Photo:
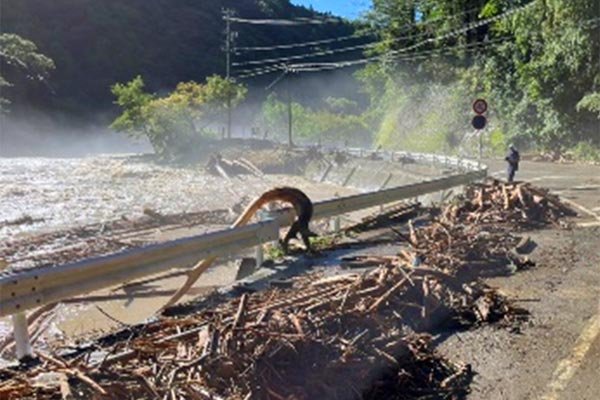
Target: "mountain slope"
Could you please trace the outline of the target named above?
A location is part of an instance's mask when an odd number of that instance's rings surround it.
[[[2,32],[16,33],[35,42],[41,51],[55,61],[56,69],[45,85],[28,82],[8,70],[7,74],[16,85],[7,91],[16,108],[27,105],[39,109],[63,111],[72,114],[87,114],[108,109],[113,101],[108,86],[118,81],[127,81],[139,74],[143,76],[150,90],[159,92],[170,89],[179,81],[194,80],[199,81],[214,73],[225,74],[225,59],[223,51],[225,23],[222,18],[222,8],[234,9],[237,16],[247,18],[271,18],[322,17],[323,15],[302,7],[293,5],[287,0],[212,0],[208,1],[188,0],[52,0],[3,0],[0,24]],[[285,28],[264,26],[233,25],[239,33],[237,41],[240,46],[264,45],[307,41],[352,34],[354,28],[346,22],[340,23]]]

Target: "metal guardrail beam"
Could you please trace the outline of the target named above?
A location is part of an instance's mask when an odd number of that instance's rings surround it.
[[[174,268],[190,265],[209,256],[220,256],[278,239],[280,227],[291,224],[295,215],[289,211],[280,214],[275,219],[234,229],[229,229],[130,250],[115,254],[63,265],[35,268],[0,277],[0,317],[20,313],[40,306],[162,272]],[[478,168],[476,162],[429,155],[422,155],[427,162],[442,162],[458,166],[462,162],[465,168],[477,170],[378,191],[318,202],[314,206],[314,218],[332,218],[338,215],[440,191],[471,182],[486,177],[487,170]],[[407,153],[410,157],[415,157],[414,153]]]
[[[162,272],[177,267],[187,266],[210,256],[220,256],[231,253],[238,249],[251,247],[269,241],[276,240],[279,235],[279,222],[275,219],[234,229],[228,229],[191,237],[125,251],[107,256],[98,257],[64,265],[35,268],[0,277],[0,316],[15,314],[30,309],[125,282]]]
[[[423,182],[396,187],[368,193],[349,196],[342,198],[328,200],[316,203],[314,207],[314,218],[325,218],[386,204],[448,189],[453,187],[467,184],[476,180],[486,177],[486,171],[475,171],[467,173],[429,180]]]

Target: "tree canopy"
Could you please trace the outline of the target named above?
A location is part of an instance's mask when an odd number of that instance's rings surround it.
[[[34,41],[41,50],[56,62],[57,68],[50,82],[54,95],[49,96],[42,90],[22,86],[19,92],[11,93],[14,106],[31,106],[44,110],[80,116],[96,116],[98,112],[113,111],[111,94],[108,88],[116,82],[126,82],[142,74],[149,90],[157,92],[173,89],[179,82],[202,81],[208,76],[225,73],[224,38],[225,23],[222,17],[223,9],[232,9],[236,16],[247,18],[315,18],[324,15],[303,7],[294,5],[288,0],[212,0],[208,1],[186,0],[129,0],[125,1],[105,0],[2,0],[2,11],[0,15],[0,32],[19,34]],[[236,36],[233,46],[252,46],[315,40],[353,34],[353,25],[343,22],[331,24],[296,26],[283,30],[278,27],[231,24]],[[241,53],[233,56],[233,61],[242,61],[257,54]],[[275,57],[285,53],[274,52]]]
[[[389,60],[366,68],[359,75],[371,97],[372,121],[379,125],[377,139],[380,143],[399,146],[421,143],[426,145],[427,140],[452,147],[469,128],[467,124],[470,102],[477,97],[486,97],[491,107],[492,129],[507,141],[515,141],[524,146],[534,145],[557,151],[586,142],[596,146],[600,144],[600,135],[598,122],[600,73],[600,3],[595,0],[546,0],[508,1],[504,0],[418,1],[375,0],[370,22],[380,30],[381,39],[375,50],[375,54],[395,54]],[[490,21],[468,30],[469,25],[488,20]]]
[[[277,69],[286,61],[313,64],[312,73],[295,74],[291,105],[297,137],[312,142],[349,142],[415,150],[458,152],[472,144],[471,102],[481,96],[489,102],[486,149],[499,152],[511,141],[520,147],[559,153],[570,149],[600,159],[600,3],[596,0],[373,0],[373,8],[363,20],[352,24],[345,22],[290,27],[235,24],[234,69]],[[286,137],[288,107],[276,87],[272,96],[261,88],[273,86],[280,79],[272,74],[250,81],[250,89],[214,75],[224,70],[222,8],[229,7],[244,18],[312,18],[325,16],[283,0],[222,0],[206,2],[191,1],[143,0],[97,2],[90,0],[7,0],[0,20],[3,31],[18,33],[35,41],[42,51],[18,36],[2,34],[29,54],[19,53],[31,76],[43,76],[53,65],[41,52],[55,59],[58,67],[51,81],[53,99],[21,90],[15,101],[76,112],[103,110],[111,100],[109,86],[122,113],[111,125],[116,129],[149,137],[159,153],[175,147],[185,149],[193,138],[215,135],[229,97],[235,106],[248,96],[255,102],[263,102],[260,113],[252,111],[244,123],[271,131],[273,136]],[[276,45],[317,40],[311,45],[296,50]],[[350,44],[337,39],[355,36]],[[12,80],[0,78],[1,86]]]
[[[46,79],[50,70],[54,69],[54,62],[48,57],[40,53],[36,45],[31,41],[14,34],[1,33],[0,36],[0,61],[2,68],[0,69],[0,90],[4,87],[9,87],[14,85],[1,74],[6,68],[11,76],[20,75],[29,80],[40,81]],[[3,97],[0,92],[0,111],[4,110],[6,106],[11,102],[8,99]]]

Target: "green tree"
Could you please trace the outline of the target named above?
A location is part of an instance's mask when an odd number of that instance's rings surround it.
[[[595,0],[568,1],[564,0],[535,1],[527,11],[499,22],[494,27],[495,34],[512,37],[512,40],[501,46],[482,63],[481,82],[489,96],[493,98],[503,117],[501,122],[504,130],[521,142],[532,142],[544,148],[560,151],[583,140],[593,140],[598,146],[600,139],[598,132],[598,115],[594,113],[594,93],[600,84],[600,31],[598,25],[600,14],[600,3]]]
[[[229,97],[234,108],[245,98],[247,91],[246,87],[219,76],[210,76],[203,85],[193,81],[179,83],[171,93],[161,98],[145,92],[143,79],[139,76],[127,83],[117,83],[110,88],[116,99],[115,103],[121,107],[123,113],[112,123],[111,128],[127,133],[133,137],[146,136],[151,143],[156,153],[162,156],[175,157],[183,154],[204,138],[217,136],[213,128],[223,120]]]
[[[114,84],[111,88],[111,92],[116,98],[115,102],[122,110],[122,114],[111,124],[111,128],[121,132],[127,132],[131,137],[137,138],[148,134],[146,123],[146,108],[151,101],[156,97],[144,91],[144,82],[141,76],[138,76],[128,83],[120,83]]]
[[[348,114],[341,112],[340,108],[354,108],[356,104],[346,99],[336,99],[330,98],[328,102],[331,110],[323,109],[316,111],[297,102],[292,102],[293,125],[294,139],[311,143],[318,141],[322,143],[340,143],[346,141],[357,144],[366,145],[370,143],[372,139],[370,131],[365,123],[362,115]],[[275,94],[271,94],[263,104],[258,123],[281,140],[287,140],[288,118],[288,107],[286,103],[279,100]]]
[[[54,62],[46,56],[38,52],[37,46],[34,43],[15,34],[2,33],[0,36],[0,62],[4,65],[17,70],[26,75],[27,79],[40,81],[46,79],[50,70],[55,68]],[[10,101],[2,96],[0,96],[0,111],[5,111]],[[0,74],[0,91],[2,91],[2,87],[9,87],[13,85]]]

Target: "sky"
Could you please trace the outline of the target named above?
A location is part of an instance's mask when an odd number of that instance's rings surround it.
[[[292,3],[300,5],[311,6],[316,10],[326,12],[330,12],[335,15],[341,16],[353,19],[358,17],[363,12],[369,9],[371,4],[371,0],[292,0]]]

